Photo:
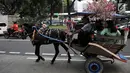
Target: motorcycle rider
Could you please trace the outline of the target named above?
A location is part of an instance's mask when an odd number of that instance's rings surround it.
[[[15,23],[11,26],[12,27],[8,29],[9,35],[14,33],[18,32],[18,26],[17,22],[13,22]]]

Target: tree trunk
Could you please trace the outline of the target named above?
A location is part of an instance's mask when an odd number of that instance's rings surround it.
[[[67,0],[67,6],[68,16],[69,20],[71,20],[70,11],[70,5],[69,0]]]

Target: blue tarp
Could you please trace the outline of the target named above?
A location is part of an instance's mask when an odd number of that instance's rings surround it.
[[[118,14],[113,14],[113,17],[118,18],[129,18],[130,16]]]
[[[76,12],[69,15],[72,17],[75,16],[79,16],[90,15],[97,14],[93,12]],[[116,18],[129,18],[130,16],[119,14],[115,13],[117,14],[113,14],[113,17]],[[68,15],[67,14],[67,16],[68,16]]]

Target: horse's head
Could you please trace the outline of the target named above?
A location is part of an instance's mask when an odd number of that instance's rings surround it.
[[[32,36],[33,30],[32,28],[33,24],[29,24],[25,23],[21,25],[25,26],[23,27],[29,37],[31,34]]]

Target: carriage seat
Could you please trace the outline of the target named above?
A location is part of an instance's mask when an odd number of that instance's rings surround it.
[[[108,36],[100,35],[96,35],[95,41],[97,41],[98,43],[98,41],[110,44],[118,44],[116,43],[121,44],[125,44],[124,41],[124,39],[125,41],[124,36],[117,36],[119,37],[115,36]]]

